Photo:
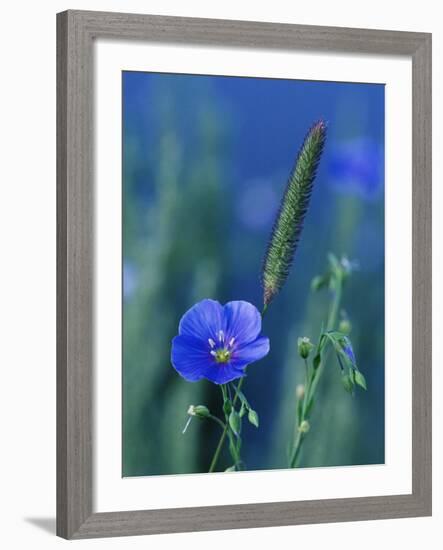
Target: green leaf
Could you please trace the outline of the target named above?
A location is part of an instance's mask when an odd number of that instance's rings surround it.
[[[247,408],[245,409],[250,409],[250,407],[249,403],[246,398],[243,392],[236,387],[234,386],[236,392],[242,404],[243,405]]]
[[[354,379],[356,384],[365,390],[367,390],[367,386],[366,381],[364,376],[360,371],[356,370],[354,373]]]
[[[344,332],[336,331],[329,331],[325,333],[328,337],[332,338],[335,342],[339,343],[342,339],[346,338],[346,334],[342,333]]]
[[[236,436],[240,433],[241,425],[241,419],[238,413],[235,409],[232,409],[232,410],[229,416],[229,424],[232,430]]]
[[[327,275],[319,275],[314,277],[311,282],[311,290],[315,292],[319,290],[328,286],[329,282],[329,274],[325,274]]]
[[[313,365],[314,369],[317,369],[319,366],[321,362],[321,356],[320,352],[316,354],[313,360]]]
[[[257,412],[251,409],[250,409],[248,413],[248,418],[249,422],[255,426],[257,429],[259,426],[259,418]]]

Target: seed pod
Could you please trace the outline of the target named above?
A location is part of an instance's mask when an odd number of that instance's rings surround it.
[[[301,337],[303,338],[298,338],[298,352],[300,356],[304,359],[307,359],[314,346],[310,340],[310,339],[306,337]]]
[[[205,418],[209,416],[210,415],[210,411],[209,410],[206,406],[202,405],[198,405],[196,406],[192,405],[188,408],[187,412],[189,416],[195,416],[201,418]]]

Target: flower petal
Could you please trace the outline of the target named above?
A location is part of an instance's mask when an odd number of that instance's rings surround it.
[[[244,367],[239,367],[232,361],[224,364],[218,363],[211,365],[205,372],[204,377],[216,384],[225,384],[239,378],[245,376]]]
[[[197,381],[204,377],[207,370],[215,362],[212,358],[207,349],[204,348],[200,340],[191,336],[185,335],[179,335],[172,340],[171,357],[171,362],[173,366],[180,375],[188,381],[193,382]]]
[[[234,352],[230,361],[238,367],[244,367],[263,358],[269,353],[270,347],[269,337],[259,337],[255,341],[238,348]]]
[[[356,364],[356,360],[352,345],[349,339],[350,338],[345,337],[343,340],[342,348],[344,352],[348,358],[355,367]]]
[[[245,301],[231,301],[226,304],[223,309],[226,323],[226,329],[227,341],[234,337],[237,345],[247,344],[256,340],[261,330],[261,315],[255,306]]]
[[[207,342],[209,338],[217,340],[218,334],[220,330],[225,331],[225,324],[223,312],[223,308],[219,302],[211,299],[206,299],[197,303],[184,314],[180,321],[179,328],[179,335],[183,335],[190,336],[194,338],[198,338]]]

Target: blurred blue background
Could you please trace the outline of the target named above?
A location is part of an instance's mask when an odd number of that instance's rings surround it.
[[[384,463],[384,85],[251,78],[123,72],[123,476],[206,472],[220,433],[212,423],[193,420],[185,436],[181,433],[187,418],[186,411],[190,404],[204,404],[221,416],[219,388],[205,380],[192,385],[181,379],[169,363],[170,345],[182,314],[197,301],[210,296],[222,303],[241,298],[261,307],[260,268],[275,214],[298,150],[309,127],[321,117],[328,122],[328,135],[299,249],[287,284],[268,311],[262,332],[271,338],[271,353],[249,369],[244,391],[260,416],[260,430],[245,425],[243,455],[247,469],[286,468],[287,445],[293,431],[295,386],[303,381],[304,371],[297,354],[297,336],[317,337],[328,306],[328,292],[311,294],[310,279],[325,270],[329,250],[358,262],[359,268],[345,288],[343,307],[353,326],[351,335],[360,368],[368,381],[368,390],[353,397],[343,391],[337,365],[331,359],[325,372],[300,465],[304,467]],[[219,467],[229,466],[229,457],[223,456]]]

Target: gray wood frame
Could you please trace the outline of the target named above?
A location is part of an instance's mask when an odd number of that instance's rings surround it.
[[[68,539],[79,538],[258,527],[419,516],[431,515],[431,34],[419,33],[157,16],[79,11],[67,11],[57,15],[57,250],[58,260],[57,283],[57,535]],[[137,40],[260,48],[276,48],[400,55],[412,57],[413,175],[413,296],[413,353],[412,494],[389,496],[190,508],[101,513],[93,513],[92,472],[93,439],[92,434],[93,310],[93,151],[92,117],[93,101],[93,42],[97,37]]]

